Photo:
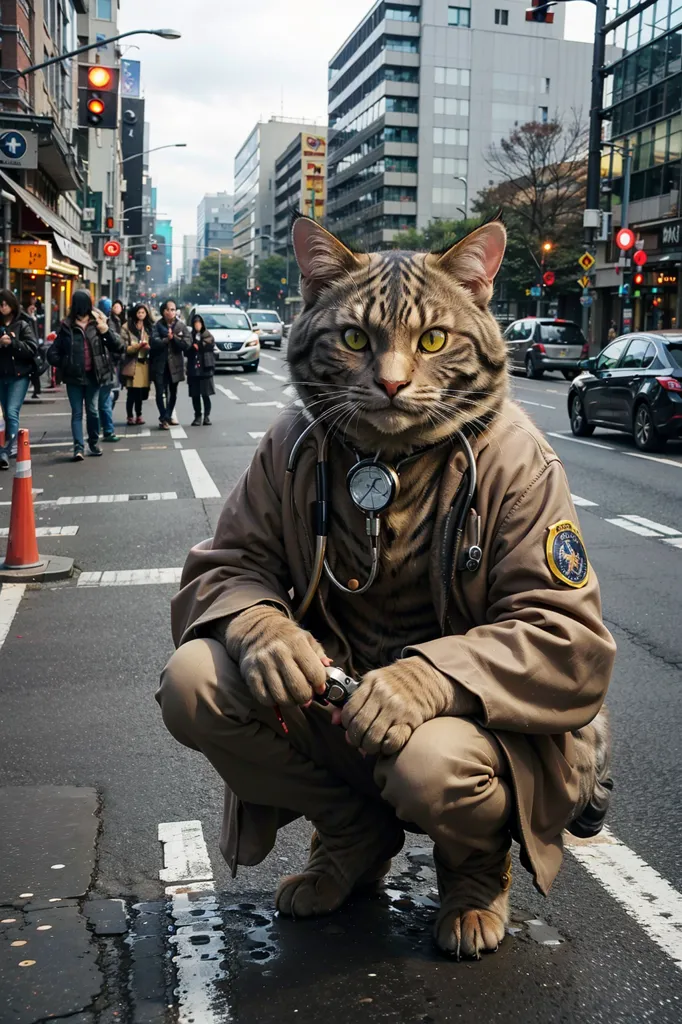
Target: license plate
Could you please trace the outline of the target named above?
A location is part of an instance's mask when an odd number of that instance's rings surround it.
[[[568,350],[564,349],[559,351],[559,357],[562,358],[566,358],[567,356],[567,351]]]

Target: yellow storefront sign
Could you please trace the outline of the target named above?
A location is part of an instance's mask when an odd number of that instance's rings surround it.
[[[32,243],[11,243],[10,248],[10,269],[35,271],[40,270],[46,270],[51,256],[49,243],[44,242],[36,242]]]

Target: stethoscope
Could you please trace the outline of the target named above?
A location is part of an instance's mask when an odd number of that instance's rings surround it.
[[[457,440],[466,454],[468,469],[454,498],[446,520],[446,536],[451,542],[451,548],[456,558],[473,503],[477,484],[477,470],[475,457],[469,441],[463,432],[458,430],[441,442],[421,449],[403,458],[393,466],[379,459],[378,455],[372,458],[362,458],[355,452],[356,462],[347,473],[346,484],[353,503],[365,516],[365,524],[371,552],[371,567],[365,584],[353,587],[345,586],[336,577],[326,558],[329,508],[328,489],[328,433],[318,443],[318,455],[315,470],[316,499],[315,504],[315,552],[310,580],[304,596],[295,612],[296,621],[300,621],[308,610],[318,589],[324,572],[335,587],[346,594],[356,596],[366,593],[376,581],[380,565],[380,535],[381,517],[397,497],[400,489],[400,470],[426,453]],[[324,417],[320,416],[307,425],[294,444],[288,461],[287,472],[293,476],[305,441],[323,421]],[[471,573],[478,570],[482,557],[482,550],[480,546],[481,520],[476,516],[476,540],[465,553],[462,567]],[[463,501],[461,497],[462,486],[466,486]]]

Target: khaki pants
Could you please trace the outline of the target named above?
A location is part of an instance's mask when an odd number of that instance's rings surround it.
[[[217,640],[195,639],[179,648],[164,669],[157,695],[165,724],[173,736],[184,745],[203,753],[244,806],[236,862],[249,865],[263,860],[274,844],[277,827],[304,814],[325,835],[343,834],[361,821],[380,820],[383,814],[395,814],[401,822],[415,825],[433,839],[445,864],[454,869],[471,857],[485,866],[498,862],[508,849],[512,801],[506,760],[495,738],[469,718],[439,717],[418,728],[400,753],[392,757],[364,757],[346,742],[343,728],[331,725],[330,709],[313,704],[308,709],[288,708],[283,711],[289,732],[285,734],[273,710],[256,702],[243,682],[237,667]]]

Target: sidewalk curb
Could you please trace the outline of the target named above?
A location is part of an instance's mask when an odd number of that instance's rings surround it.
[[[7,569],[0,563],[0,583],[35,582],[39,583],[50,582],[70,578],[74,571],[74,559],[66,557],[46,554],[38,556],[42,559],[41,564],[32,568],[18,569]]]

